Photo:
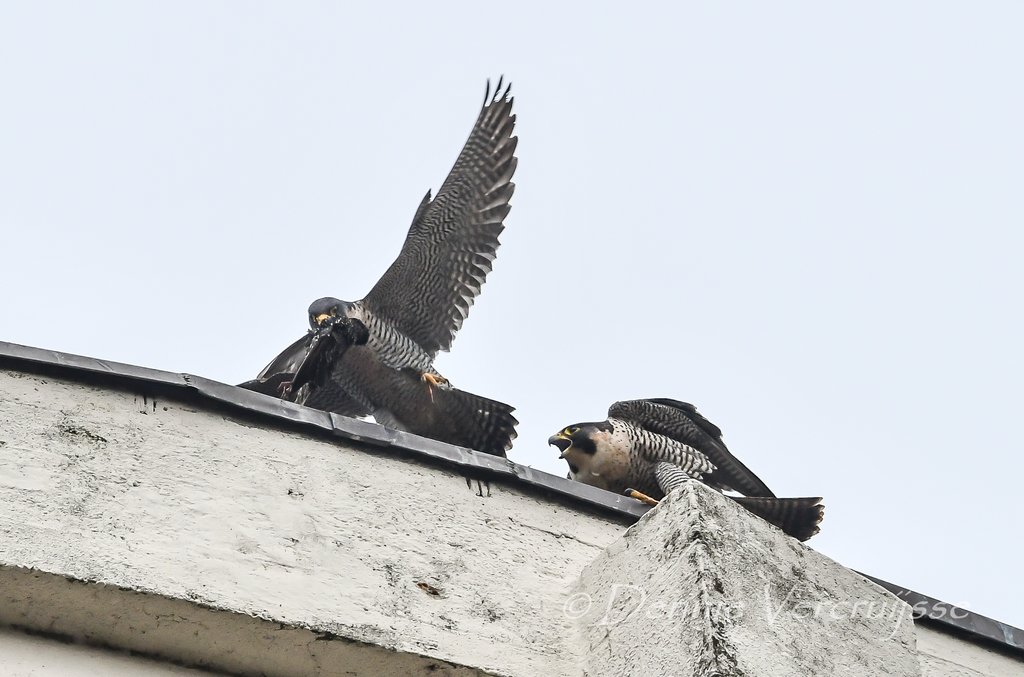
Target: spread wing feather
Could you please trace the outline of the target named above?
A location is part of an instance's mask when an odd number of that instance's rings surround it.
[[[440,350],[448,350],[492,267],[514,186],[511,180],[516,169],[513,100],[500,80],[492,99],[489,85],[482,110],[466,143],[448,176],[432,201],[429,192],[419,206],[400,254],[363,301],[370,311],[391,323],[433,356]]]

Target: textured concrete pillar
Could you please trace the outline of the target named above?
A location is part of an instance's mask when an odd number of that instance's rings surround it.
[[[911,607],[880,587],[750,515],[727,498],[699,484],[691,483],[670,495],[584,569],[565,611],[576,619],[584,643],[589,677],[612,675],[788,677],[831,675],[837,677],[920,676]]]

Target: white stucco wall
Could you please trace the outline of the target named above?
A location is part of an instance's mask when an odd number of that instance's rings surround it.
[[[302,627],[399,651],[507,674],[571,674],[580,662],[580,650],[560,609],[567,591],[583,566],[621,533],[622,524],[498,485],[479,486],[454,472],[277,430],[170,401],[22,374],[0,372],[0,443],[0,532],[0,563],[128,588]],[[281,668],[311,674],[294,655]],[[8,620],[18,601],[10,598],[0,611],[0,621]],[[139,650],[160,652],[150,639],[138,636]],[[249,661],[238,655],[241,667],[260,666],[267,656]],[[63,618],[41,619],[62,633]]]
[[[1024,656],[997,651],[985,645],[967,641],[961,636],[939,631],[923,625],[917,625],[917,643],[924,677],[1024,677]]]
[[[0,369],[0,626],[20,627],[239,674],[296,675],[434,674],[579,675],[596,646],[566,605],[587,579],[580,575],[632,538],[621,521],[517,486],[468,482],[460,472],[359,444],[289,431],[212,406]],[[1024,663],[927,628],[917,628],[924,676],[1006,675]],[[50,646],[59,654],[83,648],[33,639],[45,664]],[[739,511],[735,532],[771,528]],[[847,571],[835,565],[834,585]],[[0,650],[0,675],[9,666]],[[103,653],[114,661],[136,658]]]

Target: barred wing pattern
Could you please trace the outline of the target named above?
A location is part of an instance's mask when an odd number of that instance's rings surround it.
[[[493,98],[488,87],[483,107],[468,140],[436,197],[431,201],[429,191],[419,207],[399,256],[363,300],[363,304],[373,313],[412,339],[433,357],[440,350],[448,350],[492,267],[515,185],[511,181],[516,168],[513,101],[500,79]]]
[[[705,454],[691,446],[672,437],[654,432],[633,422],[617,419],[609,415],[609,420],[613,426],[613,430],[624,432],[634,453],[635,462],[642,466],[652,463],[668,463],[682,471],[689,477],[702,478],[704,474],[709,474],[715,471],[715,467]]]
[[[657,434],[663,435],[695,448],[707,456],[717,469],[706,479],[712,484],[735,490],[747,496],[774,497],[774,493],[751,471],[730,452],[721,439],[721,430],[697,412],[692,404],[664,398],[615,402],[609,409],[608,416],[624,420]]]

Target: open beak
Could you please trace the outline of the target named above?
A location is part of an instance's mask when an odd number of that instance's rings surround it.
[[[572,440],[562,433],[559,433],[548,438],[548,444],[556,446],[559,450],[561,452],[559,458],[563,459],[566,452],[572,445]]]

